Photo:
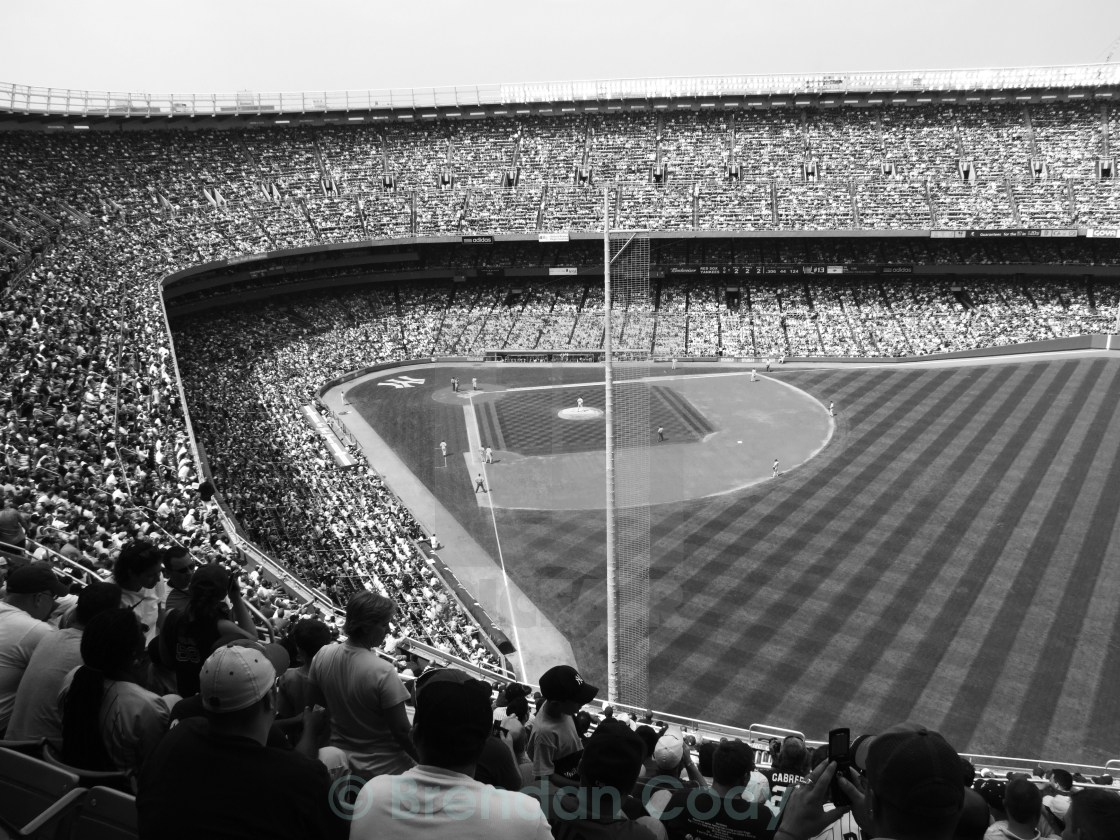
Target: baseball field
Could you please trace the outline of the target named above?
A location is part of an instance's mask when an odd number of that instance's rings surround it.
[[[940,730],[963,752],[1101,763],[1120,754],[1120,531],[1120,360],[1085,356],[1010,363],[916,368],[781,369],[752,383],[748,370],[662,368],[639,388],[649,388],[652,527],[650,642],[653,708],[743,726],[756,722],[795,727],[819,738],[830,726],[850,726],[855,734],[910,719]],[[593,366],[480,365],[427,366],[405,383],[388,370],[349,388],[348,401],[479,544],[501,559],[513,580],[569,639],[586,678],[603,685],[606,655],[605,564],[601,369]]]

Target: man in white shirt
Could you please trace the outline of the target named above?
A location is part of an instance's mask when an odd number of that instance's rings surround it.
[[[442,669],[421,677],[417,685],[417,703],[412,736],[420,757],[420,764],[402,774],[377,776],[363,787],[354,803],[350,840],[370,840],[387,837],[402,839],[453,835],[459,840],[551,840],[552,834],[536,799],[520,792],[501,790],[474,780],[475,767],[493,727],[489,685],[453,669]]]
[[[66,588],[47,564],[36,563],[13,569],[7,578],[5,599],[0,603],[0,735],[6,731],[14,707],[17,690],[33,653],[40,643],[56,630],[45,622],[54,610],[56,597],[67,594]]]

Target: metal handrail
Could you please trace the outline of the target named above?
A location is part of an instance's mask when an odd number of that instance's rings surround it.
[[[902,93],[907,92],[1001,90],[1114,86],[1120,84],[1120,63],[1099,63],[1010,68],[926,69],[883,72],[839,72],[816,74],[751,74],[719,76],[633,78],[362,90],[278,92],[162,93],[96,91],[0,83],[0,112],[83,117],[219,116],[239,115],[270,116],[298,113],[354,112],[378,110],[454,109],[537,103],[621,101],[631,99],[836,94],[867,92]]]

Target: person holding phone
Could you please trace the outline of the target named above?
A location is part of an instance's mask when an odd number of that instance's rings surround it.
[[[871,740],[862,777],[853,766],[837,784],[851,803],[849,807],[831,807],[830,790],[838,769],[835,761],[822,762],[810,772],[809,781],[792,789],[781,814],[775,840],[811,840],[850,811],[866,838],[890,838],[894,840],[952,840],[964,803],[963,771],[959,755],[940,734],[909,724],[901,724]]]

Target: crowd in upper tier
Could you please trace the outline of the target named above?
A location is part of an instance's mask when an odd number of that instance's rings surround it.
[[[5,132],[0,139],[0,276],[26,263],[58,229],[81,215],[158,209],[187,219],[176,226],[200,260],[231,248],[246,253],[308,244],[408,236],[599,229],[603,221],[602,187],[611,186],[610,221],[613,227],[670,230],[758,230],[1059,227],[1120,225],[1119,181],[1116,172],[1110,144],[1120,125],[1115,109],[1079,101],[1041,105],[983,104],[831,109],[786,109],[502,118],[212,130]]]

